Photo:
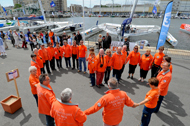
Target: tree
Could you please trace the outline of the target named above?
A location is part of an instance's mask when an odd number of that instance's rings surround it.
[[[15,4],[14,9],[22,7],[23,6],[19,4]]]

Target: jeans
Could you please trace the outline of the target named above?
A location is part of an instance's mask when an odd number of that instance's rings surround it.
[[[82,61],[84,66],[84,70],[86,73],[86,58],[85,57],[83,58],[79,57],[79,70],[82,71]]]
[[[111,66],[109,70],[107,66],[106,72],[105,70],[104,80],[106,84],[108,84],[109,76],[110,78]]]
[[[113,76],[114,78],[116,74],[116,78],[119,83],[121,76],[121,70],[119,70],[113,69]]]
[[[148,126],[149,123],[151,118],[151,114],[154,112],[154,108],[147,108],[145,105],[144,107],[141,119],[141,126]]]
[[[91,82],[93,87],[95,84],[95,73],[91,73],[90,76]]]
[[[60,55],[59,59],[56,59],[58,69],[62,68],[62,57]]]
[[[34,97],[36,101],[37,106],[38,108],[38,98],[37,94],[33,94]]]
[[[46,118],[46,122],[47,124],[45,125],[50,126],[55,126],[54,123],[54,118],[50,117],[52,116],[46,115],[45,114]]]
[[[34,45],[34,43],[32,42],[30,42],[31,51],[33,51]]]
[[[100,72],[96,71],[96,84],[98,85],[102,84],[102,81],[104,76],[104,72]]]
[[[78,70],[78,63],[77,54],[75,55],[76,54],[72,54],[72,56],[73,68],[75,68],[75,61],[76,59],[77,68]]]
[[[156,114],[159,110],[162,102],[164,98],[165,97],[160,95],[159,98],[159,100],[158,100],[156,108],[155,107],[154,111]]]
[[[67,67],[68,69],[68,63],[70,68],[71,66],[70,57],[65,57],[66,68]]]

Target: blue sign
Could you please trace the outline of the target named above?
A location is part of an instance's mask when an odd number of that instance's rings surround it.
[[[157,13],[157,9],[155,5],[154,6],[152,12],[152,13],[156,14]]]
[[[3,7],[3,9],[7,16],[7,14],[6,9]]]
[[[159,49],[159,47],[164,45],[166,40],[167,34],[169,29],[171,17],[171,13],[172,9],[173,1],[170,1],[167,6],[165,10],[165,14],[164,15],[162,24],[159,37],[157,45],[157,49]]]
[[[53,0],[50,4],[51,7],[54,7],[55,5],[54,1]]]

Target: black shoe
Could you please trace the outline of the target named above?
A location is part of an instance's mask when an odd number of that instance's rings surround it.
[[[72,68],[73,71],[75,68]]]
[[[51,74],[51,72],[48,72],[48,74]]]
[[[100,85],[96,85],[96,87],[101,88]]]
[[[131,77],[129,76],[126,78],[129,79]]]
[[[94,87],[96,85],[92,85],[89,87]]]
[[[133,79],[133,76],[131,76],[131,79]]]
[[[100,84],[100,86],[105,86],[102,84]]]
[[[88,82],[91,84],[92,84],[92,82]]]

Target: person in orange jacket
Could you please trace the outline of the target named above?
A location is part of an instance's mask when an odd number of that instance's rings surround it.
[[[150,53],[152,52],[150,51],[152,50],[148,49],[145,54],[142,55],[140,61],[139,65],[140,67],[140,79],[139,77],[138,81],[144,82],[144,80],[146,77],[149,70],[149,66],[151,65],[153,58],[153,57]]]
[[[58,42],[56,43],[56,47],[54,48],[55,52],[55,57],[57,64],[57,68],[60,69],[61,68],[62,70],[62,63],[63,51]]]
[[[54,118],[51,117],[50,114],[51,107],[53,102],[56,100],[55,95],[53,91],[51,86],[50,85],[50,79],[47,74],[41,74],[39,78],[40,84],[37,85],[37,89],[38,101],[38,110],[40,114],[44,114],[46,116],[46,120],[47,126],[54,126]]]
[[[122,120],[123,114],[123,109],[125,105],[131,107],[136,107],[137,105],[137,103],[134,103],[127,94],[126,92],[122,91],[121,90],[116,87],[118,87],[118,83],[116,79],[114,78],[110,78],[108,82],[108,86],[110,90],[107,91],[105,95],[98,100],[93,106],[83,112],[87,115],[93,114],[94,113],[101,109],[103,106],[104,108],[102,114],[104,125],[105,126],[119,126],[119,124]]]
[[[71,63],[70,58],[72,54],[71,52],[71,48],[67,41],[65,40],[64,39],[64,43],[63,47],[62,47],[65,60],[66,65],[67,69],[69,64],[69,67],[71,67]]]
[[[49,65],[50,56],[47,50],[44,46],[44,44],[42,44],[41,47],[42,48],[38,50],[38,54],[42,57],[44,65],[45,67],[46,65],[46,69],[49,75],[50,74],[51,74],[50,70]]]
[[[88,53],[87,52],[87,48],[84,44],[83,40],[80,40],[79,53],[79,68],[78,72],[81,72],[82,70],[82,63],[83,61],[84,69],[84,75],[86,72],[86,61]],[[78,33],[79,35],[79,32]]]
[[[55,122],[56,126],[83,126],[83,123],[87,120],[87,116],[85,114],[78,106],[78,105],[71,102],[72,96],[72,90],[69,88],[65,88],[61,93],[61,99],[58,99],[52,103],[52,105],[51,109],[50,114],[55,120]]]
[[[162,47],[159,47],[159,52],[155,54],[152,62],[150,67],[151,69],[151,77],[155,77],[155,75],[162,62],[163,58],[165,54],[163,53],[164,49],[164,46],[160,46]]]
[[[156,113],[158,112],[161,105],[162,101],[165,95],[166,97],[168,90],[170,82],[172,78],[172,75],[169,68],[170,67],[170,63],[166,62],[165,61],[162,65],[162,71],[158,74],[156,78],[159,80],[159,84],[158,87],[160,91],[160,94],[158,102],[154,112]]]
[[[102,84],[103,76],[104,78],[104,73],[106,70],[107,65],[106,60],[104,56],[104,51],[105,50],[101,49],[100,48],[99,53],[96,57],[95,69],[96,73],[96,85],[99,89],[100,87],[101,86],[105,86]]]
[[[105,70],[104,80],[105,84],[108,84],[108,81],[110,77],[110,73],[112,69],[112,59],[111,50],[110,49],[106,49],[105,55],[106,53],[105,58],[107,63],[106,72]]]
[[[90,75],[91,83],[92,84],[91,87],[95,86],[95,67],[96,59],[95,54],[92,50],[90,53],[90,55],[87,59],[88,63],[88,67]]]
[[[36,48],[34,48],[33,51],[36,56],[36,61],[39,65],[40,66],[41,74],[44,74],[45,73],[43,61],[42,57],[38,54],[38,49]]]
[[[126,64],[130,59],[129,66],[129,73],[128,71],[129,74],[127,78],[130,78],[130,74],[132,74],[131,79],[133,79],[133,77],[137,64],[141,63],[140,62],[140,56],[141,56],[139,51],[138,53],[138,48],[137,44],[134,48],[134,50],[130,52],[128,58],[127,56],[127,60]]]
[[[49,55],[50,59],[50,66],[52,70],[56,70],[55,67],[55,59],[54,54],[55,56],[55,51],[52,43],[48,43],[48,45],[47,49],[48,53],[50,56]]]
[[[50,29],[49,36],[50,40],[53,45],[54,43],[53,38],[54,34]]]
[[[126,50],[127,50],[127,45],[124,45],[122,48],[121,52],[123,55],[124,60],[123,65],[121,71],[121,77],[122,75],[122,74],[125,68],[125,62],[127,61],[127,57],[128,53]],[[121,79],[121,78],[120,77],[120,79]]]
[[[146,95],[144,100],[137,104],[139,105],[143,105],[144,103],[144,107],[141,119],[141,126],[148,126],[151,118],[151,115],[154,111],[157,104],[158,99],[159,95],[160,92],[158,88],[159,80],[157,78],[153,77],[154,78],[150,78],[148,81],[148,83],[151,88],[151,89]]]
[[[38,106],[38,102],[37,89],[36,88],[38,83],[39,85],[39,77],[37,75],[37,68],[34,66],[30,66],[29,69],[30,74],[29,79],[29,83],[31,87],[31,91],[36,101],[37,106]]]
[[[117,49],[117,53],[116,51],[112,56],[112,60],[113,72],[113,77],[117,76],[116,77],[118,82],[118,84],[121,78],[121,74],[122,70],[121,72],[124,63],[125,61],[123,54],[121,53],[122,47],[118,47]]]
[[[79,67],[78,59],[79,57],[79,48],[77,44],[76,45],[76,40],[74,40],[73,43],[72,47],[71,45],[72,58],[73,66],[72,70],[76,69],[75,68],[75,61],[76,59],[77,70]]]
[[[41,74],[40,66],[39,65],[36,61],[36,56],[33,52],[31,55],[31,66],[35,66],[37,69],[37,76],[39,77]]]

